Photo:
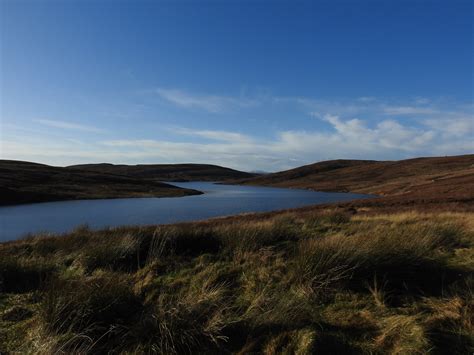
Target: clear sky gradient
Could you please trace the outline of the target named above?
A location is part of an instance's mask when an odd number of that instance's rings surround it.
[[[1,158],[26,160],[58,165],[92,162],[136,163],[212,163],[245,170],[275,171],[322,160],[344,158],[371,159],[400,159],[409,157],[474,153],[473,54],[473,0],[463,0],[229,1],[143,1],[75,0],[49,1],[1,0],[0,4],[1,36]]]

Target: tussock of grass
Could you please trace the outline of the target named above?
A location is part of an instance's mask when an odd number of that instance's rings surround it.
[[[376,347],[383,352],[393,354],[423,354],[427,352],[430,344],[423,326],[418,322],[417,317],[402,315],[394,315],[384,319],[382,323],[383,329],[382,327],[381,333],[375,340]]]
[[[45,279],[54,271],[55,267],[51,262],[42,258],[19,258],[15,255],[8,255],[2,255],[0,262],[0,292],[10,293],[22,293],[36,290],[42,282]]]
[[[307,354],[315,351],[315,345],[318,335],[314,329],[302,329],[300,330],[295,330],[281,333],[270,339],[264,346],[263,353],[268,354]]]
[[[148,307],[139,321],[129,331],[128,337],[140,344],[135,351],[149,349],[161,353],[171,354],[176,353],[190,353],[194,350],[201,348],[207,348],[216,346],[222,341],[228,340],[222,333],[223,328],[229,324],[226,315],[229,306],[223,303],[225,290],[219,286],[209,287],[205,285],[197,290],[187,290],[174,294],[165,293],[158,296]]]
[[[254,220],[238,220],[153,227],[111,229],[94,232],[83,226],[64,236],[34,236],[17,242],[0,245],[0,352],[61,353],[139,353],[254,352],[270,354],[283,353],[386,353],[397,354],[434,352],[469,353],[473,346],[473,284],[469,274],[473,273],[474,226],[472,213],[422,214],[418,213],[360,216],[345,212],[329,212],[319,214],[300,214],[290,213]]]
[[[148,253],[148,261],[164,256],[176,255],[183,256],[196,256],[207,253],[217,253],[221,247],[221,242],[211,230],[203,228],[190,228],[186,226],[172,226],[170,227],[158,228],[154,231]]]
[[[51,339],[49,351],[54,352],[58,351],[73,352],[79,349],[97,350],[106,348],[113,348],[119,345],[126,329],[130,323],[134,321],[137,313],[141,311],[141,303],[132,291],[131,285],[125,276],[109,273],[99,273],[98,275],[76,279],[60,279],[50,280],[45,286],[44,295],[38,306],[38,314],[43,337]]]

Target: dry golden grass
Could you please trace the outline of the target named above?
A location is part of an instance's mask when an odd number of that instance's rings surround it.
[[[443,353],[464,354],[473,350],[473,295],[474,215],[470,213],[413,213],[354,215],[338,212],[289,212],[277,215],[155,227],[128,227],[93,232],[83,226],[64,236],[38,236],[11,243],[0,244],[0,352],[45,353],[213,353],[316,353],[329,354],[378,353],[401,354]]]

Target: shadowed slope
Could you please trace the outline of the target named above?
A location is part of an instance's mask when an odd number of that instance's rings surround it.
[[[199,194],[198,191],[186,189],[155,181],[89,171],[75,170],[33,163],[17,161],[0,160],[0,205],[65,200],[138,197],[169,197]]]

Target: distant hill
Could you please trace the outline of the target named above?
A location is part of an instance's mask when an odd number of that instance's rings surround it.
[[[233,179],[238,179],[249,178],[258,176],[258,174],[249,173],[214,165],[202,164],[154,164],[132,165],[117,165],[104,163],[102,164],[93,164],[75,165],[67,167],[67,169],[74,170],[78,169],[103,173],[116,174],[136,178],[142,178],[166,181],[223,181]]]
[[[140,197],[169,197],[199,194],[196,190],[185,189],[156,181],[109,174],[102,172],[86,171],[79,169],[71,169],[21,161],[0,160],[0,205],[52,201],[65,200],[111,198]]]
[[[454,198],[474,198],[474,155],[464,155],[461,156],[420,158],[396,161],[344,160],[325,161],[304,166],[289,170],[234,182],[241,184],[297,188],[302,188],[323,191],[332,191],[365,193],[389,196],[411,195],[411,197],[428,198],[437,195],[445,195]]]

